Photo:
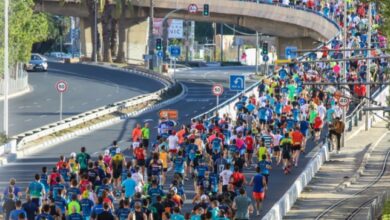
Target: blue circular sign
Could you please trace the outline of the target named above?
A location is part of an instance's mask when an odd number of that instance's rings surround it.
[[[268,55],[264,55],[263,57],[263,61],[266,62],[270,61],[269,60],[269,56]]]

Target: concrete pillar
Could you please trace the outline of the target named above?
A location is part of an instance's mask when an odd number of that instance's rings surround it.
[[[128,62],[132,62],[136,61],[138,63],[143,62],[143,54],[147,54],[148,36],[148,27],[149,25],[147,20],[143,20],[145,21],[137,22],[131,22],[128,24],[131,26],[127,28],[127,41],[125,45],[126,57],[126,58]]]
[[[308,37],[296,38],[289,38],[279,37],[276,39],[277,51],[278,59],[286,59],[285,54],[285,48],[289,46],[294,46],[298,48],[299,49],[313,49],[317,46],[319,42],[314,40],[313,39]],[[303,54],[298,54],[298,56],[302,55]]]
[[[81,46],[80,50],[82,54],[87,57],[91,57],[92,55],[93,46],[91,37],[92,27],[91,29],[89,18],[81,18],[80,21],[80,46]]]

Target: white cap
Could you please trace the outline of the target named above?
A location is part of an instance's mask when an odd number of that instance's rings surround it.
[[[73,151],[70,155],[70,157],[74,157],[75,158],[76,157],[76,153],[74,152]]]
[[[121,149],[118,147],[116,150],[117,155],[118,154],[121,153]]]
[[[172,192],[173,190],[176,195],[177,192],[177,188],[176,187],[172,187],[171,190]]]
[[[106,156],[109,155],[109,150],[107,148],[104,152],[105,157]]]
[[[208,199],[207,195],[202,195],[201,198],[201,200],[207,200]]]

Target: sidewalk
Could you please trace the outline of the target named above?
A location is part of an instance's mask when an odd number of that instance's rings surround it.
[[[366,152],[370,152],[375,146],[381,138],[388,130],[386,127],[386,122],[378,122],[368,131],[361,131],[355,136],[347,140],[345,147],[341,149],[340,154],[332,153],[329,161],[324,164],[310,183],[302,192],[299,198],[291,209],[283,219],[314,219],[324,210],[340,199],[345,197],[342,192],[345,187],[356,181],[367,160]]]

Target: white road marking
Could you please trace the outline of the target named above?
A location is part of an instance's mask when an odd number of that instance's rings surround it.
[[[26,119],[25,122],[28,122],[33,120],[30,118],[28,119]]]
[[[41,115],[38,117],[43,118],[47,116],[48,115]]]

